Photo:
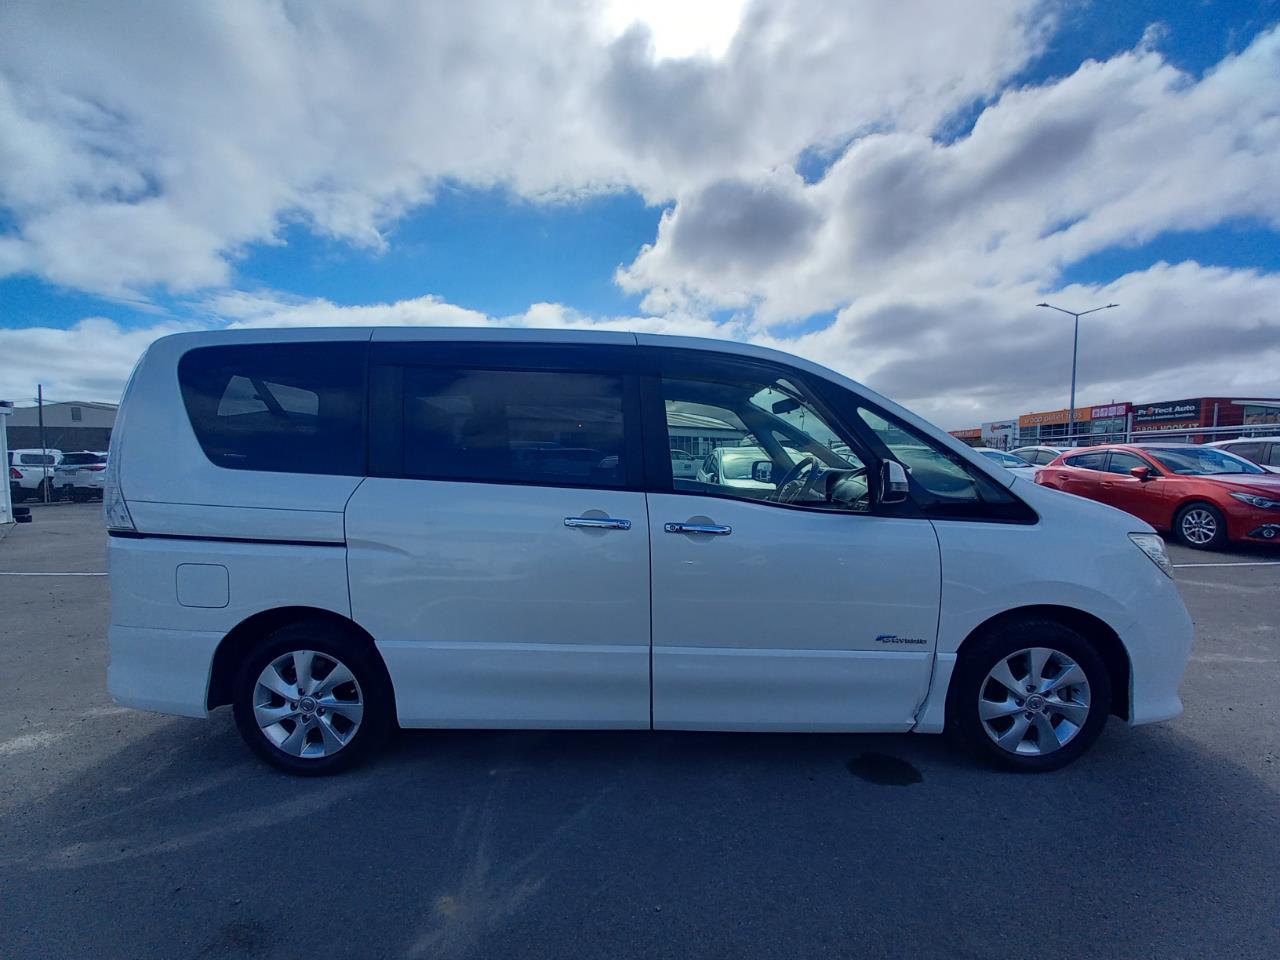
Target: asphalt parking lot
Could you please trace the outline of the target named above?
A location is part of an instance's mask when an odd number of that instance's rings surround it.
[[[225,708],[204,722],[118,709],[105,694],[107,587],[99,504],[37,507],[35,523],[12,528],[0,550],[0,958],[124,958],[903,957],[1279,957],[1280,949],[1280,569],[1280,549],[1204,554],[1173,547],[1177,579],[1197,626],[1197,642],[1182,691],[1187,713],[1177,721],[1133,730],[1113,721],[1090,755],[1056,775],[1016,776],[980,768],[935,736],[487,732],[403,733],[377,763],[336,779],[300,780],[274,772],[249,756]]]

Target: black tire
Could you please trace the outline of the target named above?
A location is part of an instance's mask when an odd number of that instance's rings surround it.
[[[1193,549],[1204,550],[1220,549],[1226,545],[1228,537],[1226,520],[1221,511],[1211,503],[1201,501],[1187,504],[1180,508],[1174,518],[1173,533],[1179,542]],[[1196,535],[1183,528],[1195,514],[1201,512],[1208,515],[1215,527],[1213,535],[1210,539],[1199,542],[1192,538]],[[1201,524],[1200,529],[1205,529]]]
[[[70,495],[70,499],[74,502],[79,503],[85,503],[89,501],[90,497],[89,493],[76,490],[73,490]]]
[[[962,652],[951,680],[948,693],[947,730],[985,762],[1013,771],[1029,773],[1053,771],[1068,765],[1088,750],[1101,733],[1111,709],[1111,679],[1104,660],[1090,642],[1079,633],[1054,621],[1028,617],[1005,621],[970,642]],[[999,745],[988,732],[979,713],[979,697],[988,692],[988,675],[1002,661],[1028,648],[1048,648],[1071,659],[1084,673],[1089,689],[1088,713],[1083,722],[1063,744],[1049,753],[1015,753]],[[1009,718],[1010,726],[1021,721],[1015,716]],[[1055,657],[1051,665],[1060,663]],[[1060,720],[1057,729],[1063,730]]]
[[[315,619],[296,622],[273,631],[245,657],[234,680],[232,702],[236,724],[243,739],[258,756],[276,768],[295,775],[313,776],[333,774],[349,769],[372,755],[396,727],[393,690],[381,660],[363,637],[333,621]],[[275,744],[259,726],[255,718],[254,699],[259,677],[265,668],[294,651],[312,651],[345,665],[353,676],[363,702],[363,715],[350,740],[334,752],[323,756],[306,757],[290,755]],[[319,717],[312,715],[307,723],[319,723]],[[310,740],[322,739],[316,726],[316,734]]]

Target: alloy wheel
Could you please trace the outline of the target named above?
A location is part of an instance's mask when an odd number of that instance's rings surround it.
[[[345,747],[359,731],[364,711],[363,692],[352,671],[333,656],[311,650],[296,650],[276,658],[261,671],[253,689],[253,715],[262,734],[281,751],[292,756],[307,759],[331,756]]]
[[[1180,522],[1180,531],[1184,538],[1190,542],[1199,545],[1204,545],[1212,542],[1218,533],[1218,522],[1216,518],[1209,510],[1202,508],[1192,508],[1184,513]]]
[[[1086,673],[1075,661],[1060,651],[1042,646],[1019,650],[999,660],[980,685],[977,706],[982,727],[995,744],[1011,754],[1037,756],[1055,752],[1071,741],[1085,725],[1091,709],[1091,692]]]

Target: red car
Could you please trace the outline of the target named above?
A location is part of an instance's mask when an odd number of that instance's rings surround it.
[[[1251,462],[1216,448],[1189,444],[1155,443],[1138,445],[1108,445],[1067,451],[1041,469],[1034,482],[1105,503],[1137,516],[1161,531],[1171,531],[1178,540],[1193,548],[1212,549],[1231,541],[1280,542],[1280,475],[1269,473]]]

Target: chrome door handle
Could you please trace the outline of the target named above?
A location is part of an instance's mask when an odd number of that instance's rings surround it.
[[[663,525],[666,533],[695,534],[726,536],[732,534],[732,529],[729,525],[668,522]]]
[[[563,522],[566,527],[598,529],[610,529],[627,530],[631,529],[632,524],[630,520],[624,519],[584,517],[566,517]]]

